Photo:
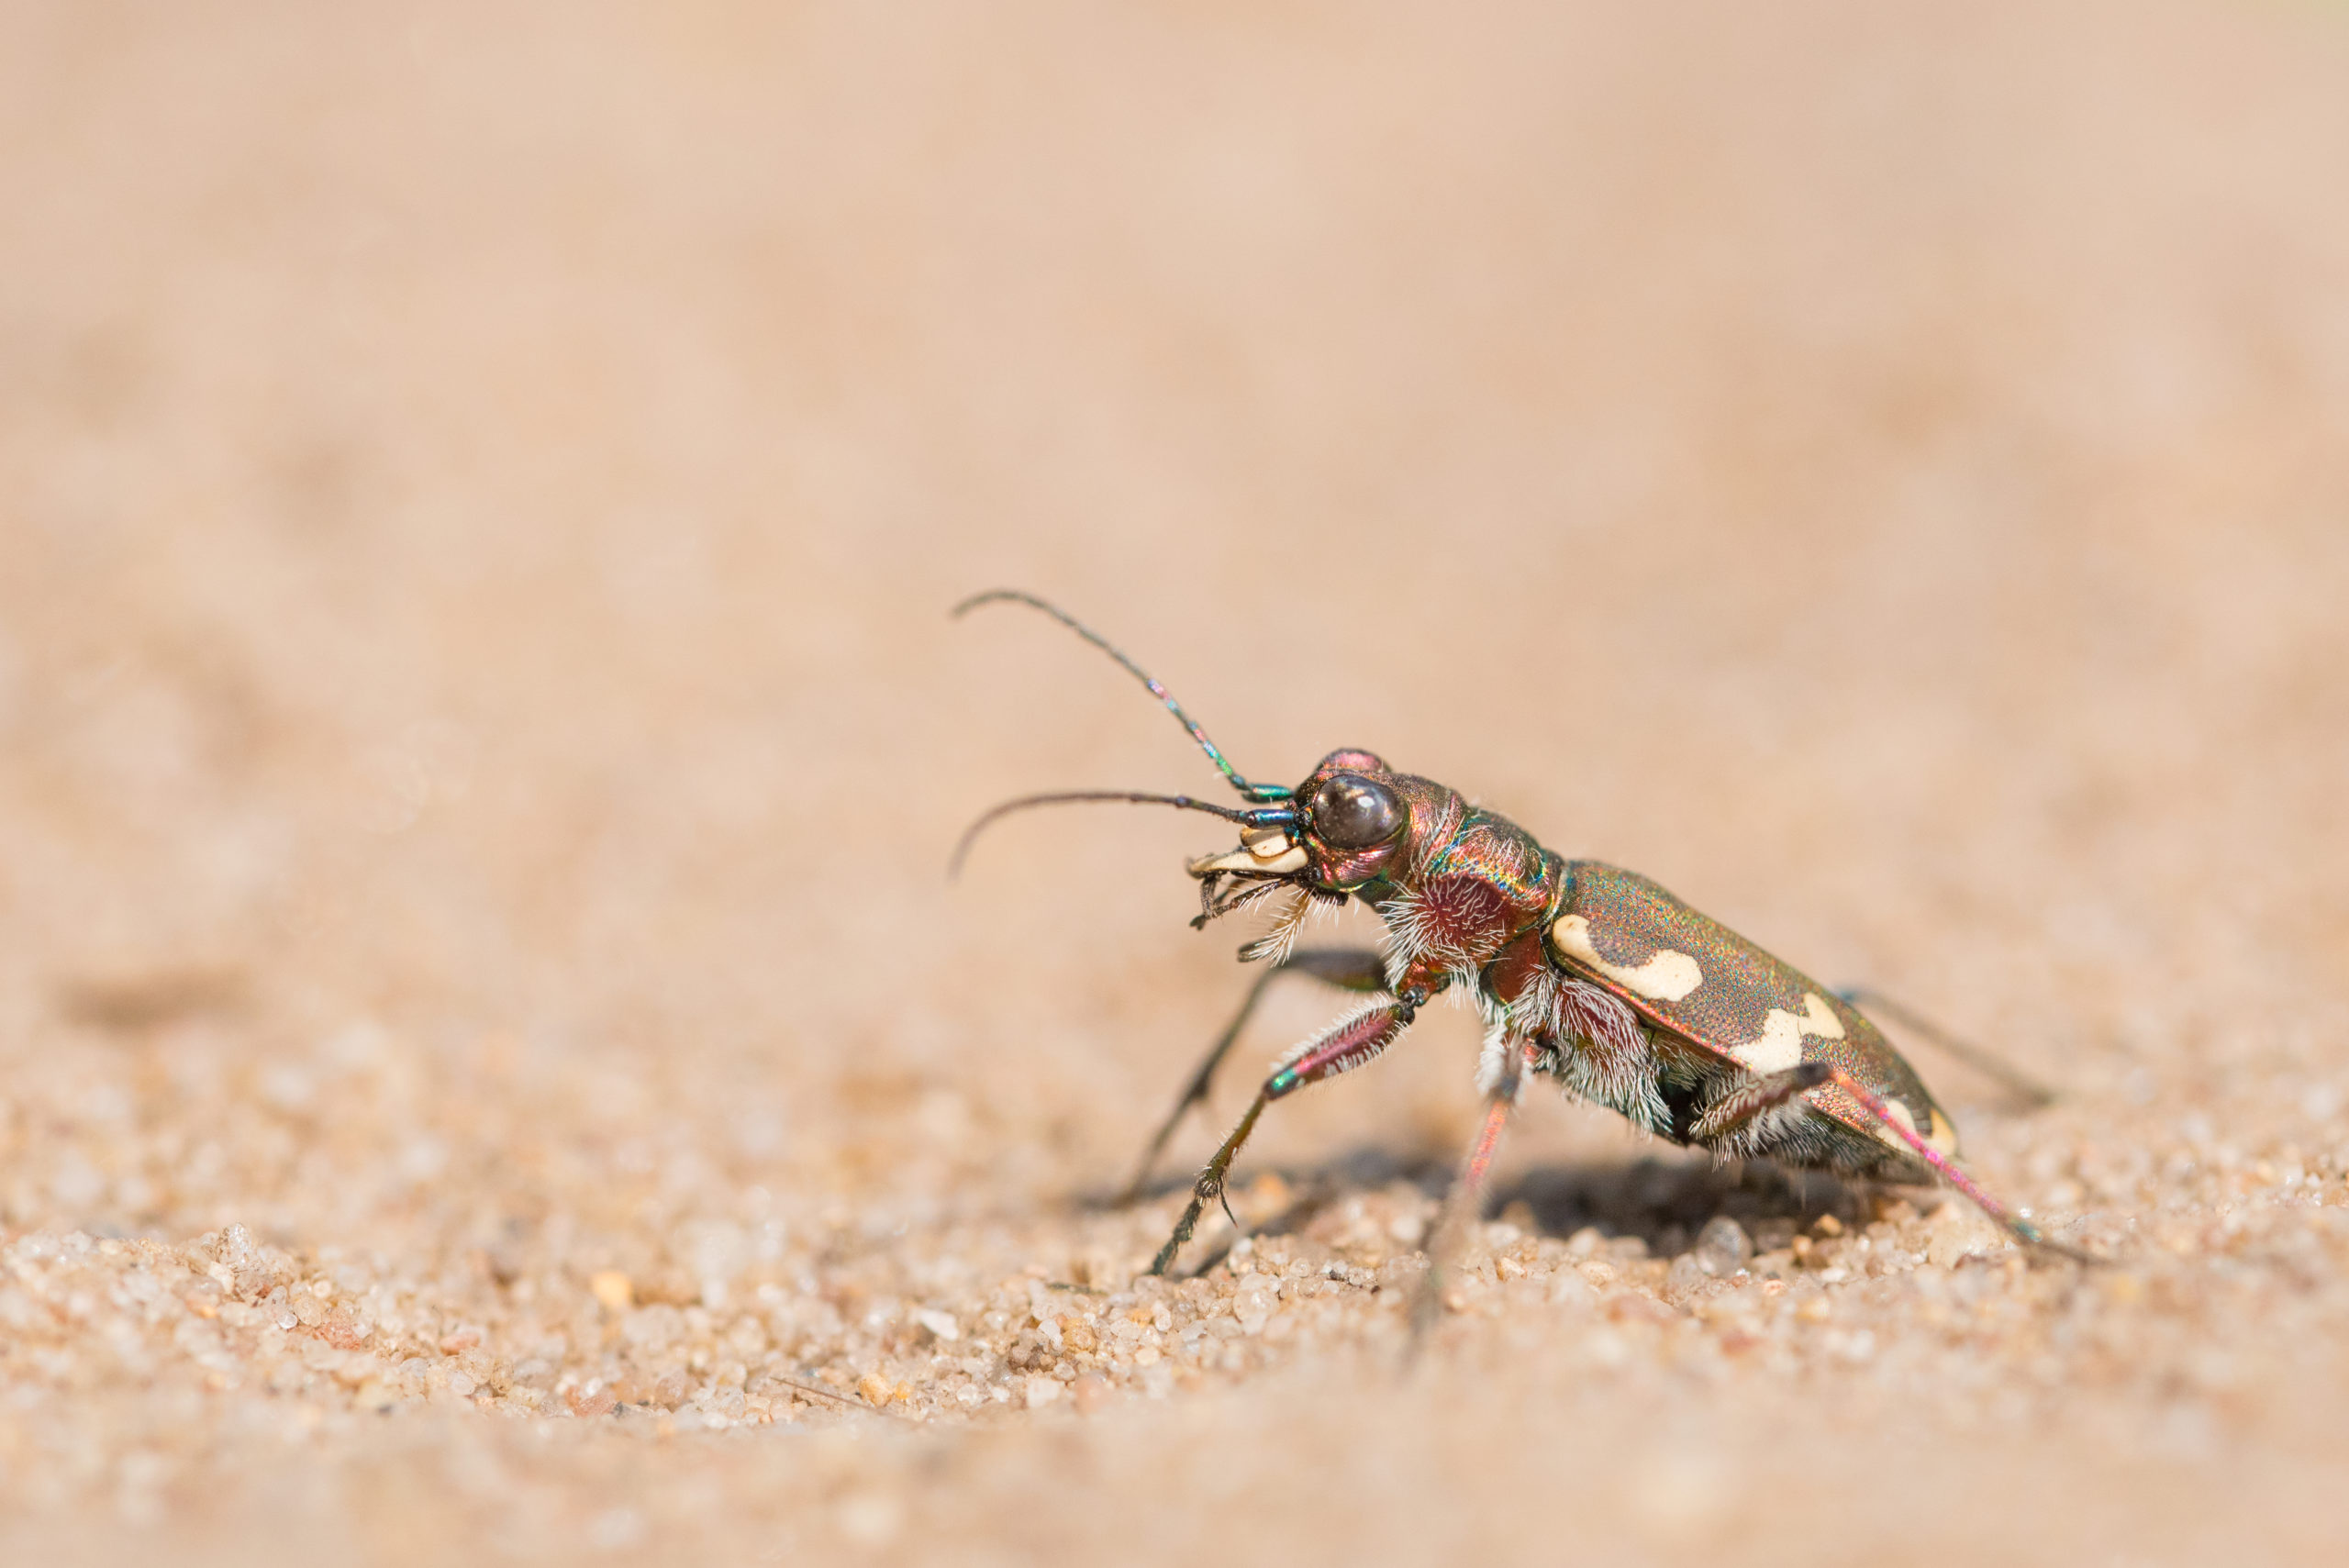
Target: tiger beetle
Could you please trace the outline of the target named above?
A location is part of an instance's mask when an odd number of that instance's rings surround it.
[[[1162,805],[1215,815],[1239,826],[1239,846],[1189,862],[1202,902],[1193,927],[1285,894],[1267,934],[1240,948],[1240,960],[1267,964],[1148,1146],[1126,1199],[1137,1198],[1181,1118],[1206,1099],[1213,1075],[1272,978],[1298,973],[1365,998],[1356,1008],[1284,1054],[1197,1179],[1188,1204],[1150,1270],[1166,1273],[1208,1204],[1220,1200],[1234,1159],[1272,1102],[1372,1062],[1393,1044],[1431,998],[1453,988],[1472,999],[1486,1029],[1477,1073],[1485,1114],[1440,1213],[1414,1321],[1423,1328],[1435,1310],[1436,1284],[1481,1189],[1526,1076],[1542,1076],[1675,1144],[1895,1184],[1927,1184],[1939,1176],[2027,1246],[2091,1262],[1991,1196],[1954,1163],[1956,1133],[1918,1073],[1846,994],[1826,987],[1639,874],[1590,860],[1565,861],[1513,823],[1431,780],[1397,772],[1367,750],[1334,750],[1294,787],[1246,780],[1169,692],[1115,646],[1052,604],[1025,592],[996,589],[964,600],[953,615],[998,601],[1027,605],[1060,621],[1136,676],[1180,723],[1245,804],[1235,808],[1180,795],[1101,790],[1063,791],[1017,797],[985,812],[965,832],[952,859],[957,872],[977,835],[1000,817],[1038,806],[1100,801]],[[1354,899],[1385,925],[1384,949],[1299,950],[1296,941],[1310,913]]]

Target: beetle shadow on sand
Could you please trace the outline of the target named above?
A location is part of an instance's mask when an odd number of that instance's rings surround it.
[[[1590,1229],[1608,1241],[1637,1238],[1651,1257],[1668,1259],[1688,1251],[1708,1221],[1722,1216],[1735,1220],[1762,1245],[1774,1245],[1830,1214],[1847,1225],[1865,1221],[1872,1195],[1879,1189],[1825,1172],[1782,1167],[1762,1161],[1711,1162],[1701,1158],[1646,1156],[1631,1160],[1541,1165],[1494,1184],[1486,1193],[1480,1218],[1528,1220],[1538,1234],[1564,1240]],[[1389,1150],[1364,1145],[1313,1165],[1264,1167],[1295,1190],[1294,1202],[1248,1228],[1257,1237],[1301,1233],[1324,1211],[1345,1197],[1408,1183],[1431,1200],[1443,1197],[1457,1168],[1453,1160],[1403,1157]],[[1228,1237],[1185,1272],[1212,1267],[1231,1243]],[[1187,1188],[1187,1180],[1172,1179],[1152,1184],[1153,1196]]]
[[[1828,1172],[1790,1168],[1759,1161],[1723,1162],[1645,1157],[1628,1162],[1536,1168],[1497,1185],[1485,1207],[1486,1216],[1506,1215],[1521,1203],[1541,1234],[1564,1238],[1592,1228],[1606,1239],[1639,1238],[1653,1257],[1669,1258],[1688,1251],[1708,1222],[1716,1218],[1732,1218],[1763,1244],[1782,1244],[1785,1238],[1830,1214],[1848,1225],[1865,1220],[1872,1189]]]

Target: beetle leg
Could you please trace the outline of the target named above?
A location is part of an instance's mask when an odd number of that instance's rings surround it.
[[[1886,1102],[1841,1068],[1831,1068],[1831,1078],[1883,1125],[1910,1147],[1922,1161],[1993,1220],[2028,1246],[2043,1249],[2079,1262],[2093,1263],[2103,1262],[2094,1255],[2048,1238],[2036,1225],[2007,1209],[1909,1126],[1893,1115]]]
[[[1786,1104],[1806,1091],[1830,1081],[1833,1069],[1824,1062],[1806,1062],[1779,1072],[1748,1077],[1715,1099],[1696,1119],[1689,1129],[1689,1141],[1709,1147],[1749,1125],[1757,1118]]]
[[[1527,1042],[1511,1037],[1502,1059],[1499,1076],[1488,1094],[1485,1119],[1445,1196],[1429,1245],[1429,1266],[1414,1294],[1410,1315],[1410,1342],[1413,1354],[1440,1315],[1442,1281],[1464,1250],[1468,1226],[1480,1209],[1485,1183],[1522,1083]]]
[[[1255,1008],[1267,985],[1277,975],[1295,972],[1352,992],[1375,993],[1384,987],[1385,980],[1380,954],[1371,948],[1297,951],[1258,974],[1237,1012],[1196,1068],[1187,1084],[1147,1146],[1131,1180],[1118,1201],[1124,1207],[1138,1201],[1142,1190],[1179,1123],[1192,1107],[1207,1102],[1212,1079]]]
[[[1151,1274],[1164,1275],[1182,1246],[1189,1240],[1207,1203],[1221,1199],[1230,1167],[1268,1104],[1305,1086],[1363,1066],[1384,1051],[1412,1020],[1418,1002],[1400,999],[1369,1006],[1338,1022],[1291,1054],[1267,1079],[1245,1113],[1197,1178],[1191,1200],[1150,1268]]]

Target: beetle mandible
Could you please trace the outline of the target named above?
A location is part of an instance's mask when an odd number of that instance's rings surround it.
[[[1156,804],[1216,815],[1241,828],[1238,848],[1190,862],[1202,900],[1194,926],[1284,894],[1270,932],[1241,948],[1240,959],[1268,965],[1148,1148],[1128,1195],[1138,1194],[1180,1118],[1205,1099],[1210,1078],[1273,975],[1297,972],[1364,996],[1357,1008],[1284,1054],[1199,1175],[1185,1211],[1151,1268],[1165,1273],[1223,1186],[1234,1159],[1272,1102],[1367,1063],[1390,1048],[1431,998],[1453,988],[1471,997],[1486,1029],[1478,1075],[1486,1113],[1441,1211],[1418,1317],[1431,1313],[1447,1239],[1475,1208],[1497,1144],[1527,1076],[1545,1076],[1675,1144],[1898,1184],[1948,1183],[2021,1242],[2087,1261],[1987,1194],[1954,1163],[1955,1131],[1915,1070],[1852,1002],[1633,872],[1551,852],[1522,828],[1434,781],[1398,772],[1367,750],[1332,751],[1296,786],[1249,782],[1163,686],[1109,642],[1052,603],[1019,590],[993,590],[964,600],[955,616],[989,602],[1023,603],[1058,620],[1133,673],[1172,713],[1246,804],[1236,809],[1180,795],[1097,790],[1055,792],[1008,800],[975,820],[954,851],[955,869],[985,827],[1015,810],[1086,801]],[[1296,939],[1317,905],[1364,904],[1385,925],[1384,950],[1297,950]]]

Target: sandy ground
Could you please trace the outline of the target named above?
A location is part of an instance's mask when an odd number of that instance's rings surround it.
[[[2224,6],[480,7],[6,6],[0,37],[0,1545],[7,1561],[568,1561],[2318,1562],[2349,1553],[2349,11],[2283,1]],[[1177,1207],[1179,1169],[1135,1212],[1102,1202],[1244,984],[1229,927],[1194,936],[1182,858],[1229,841],[1204,820],[1104,809],[1006,824],[951,887],[941,867],[960,824],[1003,795],[1051,785],[1211,786],[1205,762],[1122,675],[1041,618],[944,607],[998,583],[1052,593],[1124,639],[1262,776],[1362,743],[1509,812],[1562,851],[1636,866],[1821,976],[1881,984],[2064,1089],[2035,1114],[1918,1044],[1983,1180],[2115,1264],[2032,1267],[1942,1194],[1854,1192],[1692,1162],[1538,1091],[1430,1352],[1398,1367],[1416,1244],[1474,1117],[1472,1020],[1442,1008],[1384,1063],[1277,1107],[1241,1170],[1245,1247],[1219,1224],[1177,1284],[1136,1279]],[[1214,1114],[1330,1004],[1299,994],[1269,1006]]]

